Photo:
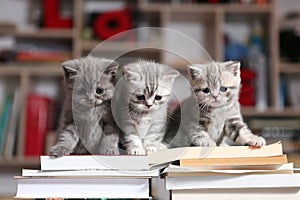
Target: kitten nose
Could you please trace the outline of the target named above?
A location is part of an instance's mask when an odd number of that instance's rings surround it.
[[[211,94],[211,95],[215,100],[219,97],[218,96],[217,94]]]
[[[153,104],[153,103],[149,101],[146,101],[146,105],[149,109]]]

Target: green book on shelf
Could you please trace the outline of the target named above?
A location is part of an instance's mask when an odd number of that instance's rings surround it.
[[[11,106],[10,116],[8,121],[7,122],[7,126],[5,136],[3,148],[2,153],[3,151],[3,156],[6,158],[12,158],[13,156],[17,134],[19,117],[20,117],[21,97],[22,96],[21,91],[18,87],[14,92],[14,94]]]
[[[12,102],[12,97],[11,95],[7,95],[4,103],[3,110],[1,115],[0,128],[0,156],[2,156],[3,155],[4,145],[6,135],[10,113]]]

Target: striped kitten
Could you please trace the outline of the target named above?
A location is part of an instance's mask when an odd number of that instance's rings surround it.
[[[50,156],[59,157],[70,154],[119,154],[118,147],[118,139],[119,132],[114,122],[110,106],[110,102],[114,92],[115,76],[118,66],[118,64],[112,60],[96,58],[91,56],[83,58],[70,60],[63,63],[62,67],[64,71],[65,80],[66,98],[64,106],[64,116],[61,122],[57,143],[50,148]]]
[[[177,120],[169,122],[173,124],[170,124],[169,132],[165,140],[168,143],[173,147],[178,146],[187,146],[191,145],[196,146],[216,146],[223,145],[226,138],[230,138],[235,144],[241,145],[262,146],[266,144],[265,139],[255,135],[250,131],[244,122],[240,110],[240,105],[238,101],[241,81],[240,74],[240,63],[231,61],[220,63],[213,62],[208,64],[198,65],[192,65],[188,67],[188,74],[191,86],[194,91],[195,96],[184,101],[176,111]],[[181,113],[181,126],[178,134],[174,137],[175,131],[171,129],[174,128],[174,122],[177,122]]]
[[[165,133],[167,117],[168,101],[175,78],[180,75],[179,73],[167,66],[153,62],[145,61],[138,61],[124,66],[123,71],[124,82],[121,87],[120,95],[117,101],[118,103],[116,107],[118,108],[116,115],[119,116],[118,120],[118,124],[122,130],[120,138],[120,144],[127,154],[138,155],[146,154],[166,148],[166,146],[161,142]]]

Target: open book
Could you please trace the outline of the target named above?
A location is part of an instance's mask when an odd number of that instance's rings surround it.
[[[191,167],[184,167],[170,164],[169,166],[162,171],[162,174],[165,178],[165,176],[172,177],[184,177],[207,176],[216,176],[239,175],[262,174],[290,174],[294,173],[294,167],[293,163],[285,163],[287,164],[271,165],[251,166],[247,165],[241,166],[219,166],[221,167],[216,166],[210,167],[211,166]]]
[[[122,155],[117,155],[113,156],[107,155],[76,155],[64,156],[60,158],[53,158],[49,156],[41,156],[41,170],[86,170],[91,169],[124,170],[148,170],[158,168],[161,166],[175,161],[187,159],[197,159],[201,158],[203,159],[207,158],[211,159],[216,158],[255,158],[268,157],[281,156],[283,155],[282,144],[280,142],[268,145],[259,148],[255,148],[247,146],[210,147],[186,147],[163,150],[161,151],[142,156]]]
[[[237,166],[250,165],[248,166],[255,165],[267,165],[284,164],[288,163],[287,156],[285,155],[281,155],[279,156],[258,157],[249,157],[229,158],[204,158],[184,159],[180,159],[180,166],[196,167],[203,166]]]

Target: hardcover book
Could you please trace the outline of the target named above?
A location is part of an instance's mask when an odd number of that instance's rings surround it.
[[[122,155],[109,156],[107,155],[76,155],[64,156],[59,158],[55,158],[48,156],[41,156],[41,170],[75,170],[98,169],[107,169],[130,170],[146,170],[158,168],[174,161],[190,159],[197,159],[215,161],[218,159],[226,159],[228,163],[230,159],[241,159],[239,164],[244,157],[248,165],[252,158],[256,158],[258,162],[273,156],[274,162],[273,164],[285,163],[285,156],[283,155],[281,142],[260,147],[262,148],[255,148],[247,146],[214,147],[186,147],[163,150],[142,156]],[[271,163],[270,159],[268,163]]]

